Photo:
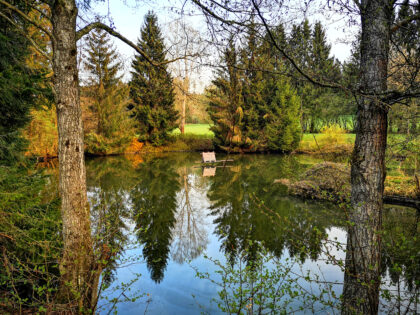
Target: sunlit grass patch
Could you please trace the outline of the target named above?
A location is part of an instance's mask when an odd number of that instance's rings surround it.
[[[343,152],[350,152],[353,147],[355,139],[355,134],[351,134],[342,132],[333,128],[326,128],[323,133],[311,134],[303,134],[303,136],[299,146],[298,151],[305,153],[320,153]]]
[[[186,124],[185,127],[185,134],[201,135],[206,136],[211,138],[215,135],[214,134],[210,129],[211,125],[209,124]],[[178,128],[173,131],[173,134],[177,135],[181,133],[180,132],[179,128]]]

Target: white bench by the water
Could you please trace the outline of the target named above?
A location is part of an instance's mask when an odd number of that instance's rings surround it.
[[[202,159],[201,163],[203,164],[210,163],[208,164],[214,163],[229,162],[233,162],[233,160],[232,159],[222,160],[216,160],[215,152],[214,151],[212,152],[203,152],[201,153],[202,157]],[[197,163],[199,163],[198,161]]]
[[[202,162],[205,163],[212,163],[216,162],[215,152],[214,151],[212,152],[202,152]]]

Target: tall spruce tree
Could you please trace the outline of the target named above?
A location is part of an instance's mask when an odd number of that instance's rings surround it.
[[[128,86],[120,81],[121,77],[117,74],[124,67],[119,60],[119,55],[111,42],[109,35],[104,30],[94,30],[89,35],[87,39],[87,45],[86,58],[83,65],[90,75],[88,81],[88,95],[93,101],[93,110],[97,120],[97,130],[88,134],[86,138],[86,151],[92,153],[118,153],[124,151],[125,147],[129,144],[133,135],[132,123],[127,108],[129,103]]]
[[[150,142],[155,145],[163,145],[168,139],[169,132],[177,127],[178,112],[175,110],[174,103],[175,98],[172,79],[165,64],[165,44],[158,24],[157,17],[151,10],[145,16],[144,24],[141,30],[141,35],[138,41],[138,47],[142,49],[158,66],[153,65],[141,55],[137,55],[132,63],[132,78],[130,84],[130,93],[135,118],[137,122],[137,130],[140,135],[138,140]]]
[[[330,56],[331,47],[327,42],[326,33],[321,23],[317,21],[312,27],[306,19],[302,24],[292,26],[292,31],[288,39],[288,45],[292,55],[301,69],[315,77],[319,80],[328,80],[337,82],[341,80],[341,72],[339,63]],[[293,79],[292,83],[297,92],[301,96],[302,102],[302,126],[305,131],[314,132],[318,132],[325,123],[334,123],[339,122],[341,115],[351,114],[345,109],[348,109],[346,97],[340,92],[324,89],[299,79]],[[289,67],[289,70],[293,78],[298,78],[299,76],[296,70]]]
[[[272,91],[271,103],[267,107],[267,112],[264,116],[265,124],[263,132],[264,132],[266,144],[266,149],[273,151],[289,152],[297,148],[301,139],[302,129],[301,131],[300,116],[300,108],[301,100],[286,78],[278,78],[275,82]]]
[[[263,55],[261,49],[261,40],[258,35],[258,30],[255,23],[251,23],[247,34],[245,38],[245,44],[241,51],[240,67],[244,69],[242,77],[243,87],[242,91],[244,102],[244,131],[251,141],[253,148],[261,148],[261,140],[263,140],[261,133],[264,127],[265,122],[263,118],[264,114],[265,114],[263,93],[265,82],[262,68],[267,61],[267,56]]]
[[[217,79],[213,81],[214,87],[210,92],[210,103],[209,112],[214,124],[212,128],[215,134],[215,142],[220,148],[238,152],[251,151],[293,151],[297,146],[301,137],[300,114],[300,99],[297,95],[295,89],[291,87],[289,80],[279,74],[286,71],[280,57],[272,48],[266,36],[263,41],[258,36],[256,27],[253,27],[245,38],[245,44],[240,51],[240,59],[232,41],[223,55],[225,67],[219,70]],[[276,36],[284,39],[284,31],[280,26],[276,31]]]
[[[86,44],[87,48],[86,53],[86,58],[84,64],[85,68],[90,74],[88,81],[89,85],[98,87],[102,85],[106,89],[117,84],[120,80],[120,76],[118,76],[118,71],[122,70],[122,64],[119,60],[119,56],[110,39],[108,33],[100,29],[94,29],[87,37]]]
[[[342,94],[336,91],[325,89],[306,83],[302,91],[304,100],[303,109],[304,114],[310,122],[309,132],[314,132],[318,131],[316,123],[322,121],[335,122],[338,115],[346,114],[343,111],[344,107],[342,103],[346,102],[341,98]],[[331,45],[328,44],[325,30],[320,22],[316,22],[313,27],[311,38],[311,48],[308,59],[307,66],[311,73],[315,73],[319,76],[319,80],[330,80],[336,82],[341,81],[341,73],[338,63],[330,55]]]

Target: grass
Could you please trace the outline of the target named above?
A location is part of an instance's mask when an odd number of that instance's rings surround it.
[[[211,125],[209,124],[186,124],[185,127],[185,134],[191,134],[201,136],[206,136],[210,138],[213,138],[214,134],[210,129]],[[180,131],[178,128],[174,130],[172,134],[176,135],[180,135]]]
[[[319,133],[315,134],[304,134],[300,143],[297,151],[301,153],[347,153],[351,151],[353,147],[355,139],[355,134],[344,133],[332,134]]]

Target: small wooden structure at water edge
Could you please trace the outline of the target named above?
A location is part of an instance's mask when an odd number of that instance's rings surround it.
[[[230,166],[226,166],[226,162],[233,162],[233,160],[232,159],[220,160],[216,160],[215,152],[211,152],[202,152],[201,154],[202,158],[201,162],[196,162],[201,164],[201,166],[195,166],[198,167],[202,167],[203,171],[203,177],[206,177],[215,176],[216,170],[216,168],[223,168],[232,167]],[[218,163],[223,163],[223,165],[214,165]]]
[[[227,162],[233,162],[233,160],[232,159],[220,160],[216,160],[215,152],[214,151],[212,152],[203,152],[201,153],[202,157],[202,159],[201,163],[204,164],[209,164]]]

